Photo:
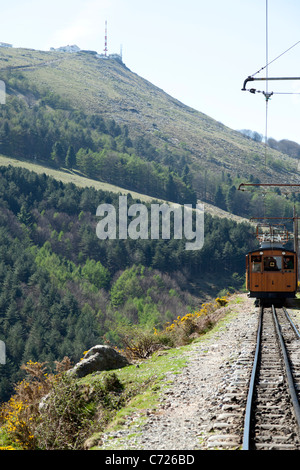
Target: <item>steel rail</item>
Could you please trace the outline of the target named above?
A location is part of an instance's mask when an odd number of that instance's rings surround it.
[[[255,384],[258,369],[258,365],[261,348],[262,321],[263,315],[263,307],[261,307],[260,316],[257,334],[257,338],[256,347],[253,365],[249,387],[246,408],[244,423],[243,445],[242,450],[249,450],[250,446],[250,441],[251,421],[253,400]]]
[[[285,371],[288,383],[291,398],[294,410],[295,416],[298,426],[300,432],[300,407],[298,398],[291,369],[290,363],[285,345],[276,313],[274,305],[272,305],[272,311],[276,329],[280,343],[285,365]]]
[[[243,445],[242,450],[250,450],[250,443],[251,421],[255,385],[258,369],[258,364],[261,348],[262,325],[263,313],[263,307],[261,307],[259,323],[257,335],[257,341],[255,354],[249,387],[247,401],[244,423]],[[287,380],[296,420],[300,433],[300,406],[291,369],[290,363],[278,320],[274,306],[272,304],[272,311],[275,327],[279,341],[285,365],[285,372]],[[287,310],[284,307],[283,310],[297,337],[300,339],[300,334],[288,314]]]
[[[293,328],[294,332],[298,339],[300,339],[300,334],[297,328],[294,324],[288,313],[288,312],[284,306],[283,309],[283,310],[287,318],[290,323],[291,327]]]

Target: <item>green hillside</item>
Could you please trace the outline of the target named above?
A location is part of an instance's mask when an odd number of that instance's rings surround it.
[[[0,155],[0,167],[5,166],[12,166],[27,169],[38,174],[45,174],[65,184],[70,183],[80,187],[92,187],[98,190],[120,194],[128,195],[130,194],[132,198],[140,201],[149,203],[157,201],[161,203],[165,202],[170,204],[170,201],[166,201],[162,199],[153,197],[127,189],[108,183],[89,178],[73,170],[67,169],[69,168],[57,169],[28,161],[22,160]],[[205,202],[205,212],[212,215],[221,218],[226,218],[238,222],[247,222],[249,220],[223,210],[216,206]]]
[[[124,65],[115,60],[104,60],[83,52],[74,54],[51,52],[32,51],[19,49],[3,50],[0,54],[1,63],[0,72],[10,67],[18,67],[18,69],[10,69],[11,73],[17,70],[39,90],[50,89],[64,98],[71,103],[72,107],[89,113],[100,113],[105,117],[114,119],[120,124],[128,124],[132,132],[147,134],[158,144],[167,143],[171,148],[186,149],[191,152],[194,158],[206,161],[213,166],[216,162],[209,162],[209,157],[213,157],[218,160],[217,166],[235,170],[234,157],[247,164],[246,157],[250,159],[256,154],[263,155],[263,147],[245,138],[239,133],[230,129],[211,118],[185,105],[167,94],[163,91],[131,71]],[[290,159],[286,162],[292,163]]]
[[[265,167],[265,148],[262,143],[254,141],[207,116],[183,104],[131,71],[124,64],[112,59],[106,60],[85,52],[70,54],[51,51],[47,52],[19,49],[1,49],[0,54],[0,78],[8,83],[8,95],[24,98],[30,109],[44,105],[67,113],[75,110],[86,115],[100,116],[107,122],[112,121],[122,129],[121,134],[128,133],[134,148],[122,139],[123,153],[134,155],[148,162],[163,165],[189,183],[200,199],[219,206],[223,209],[242,215],[248,215],[246,208],[251,207],[249,195],[238,195],[242,203],[224,204],[231,186],[237,187],[240,182],[250,181],[273,182],[299,182],[299,177],[297,173],[298,157],[293,158],[274,149],[268,148],[267,163]],[[68,114],[64,114],[64,121],[68,119]],[[118,186],[122,186],[122,181],[117,181]],[[90,147],[86,141],[84,148]],[[257,200],[252,206],[257,208]]]
[[[152,331],[179,316],[198,309],[202,303],[227,290],[242,290],[244,281],[244,256],[254,245],[251,226],[240,222],[263,211],[270,216],[290,215],[294,206],[300,208],[299,195],[293,194],[286,198],[278,191],[269,192],[263,200],[256,192],[241,192],[237,190],[239,183],[247,181],[297,182],[298,159],[269,148],[267,167],[264,166],[264,146],[186,106],[132,72],[124,64],[112,59],[102,59],[85,52],[73,54],[16,49],[0,49],[0,79],[6,83],[7,101],[0,109],[0,338],[7,346],[7,365],[1,367],[0,400],[7,399],[12,392],[13,383],[24,376],[19,366],[26,361],[46,361],[52,371],[55,361],[61,361],[66,355],[73,361],[78,361],[83,351],[97,343],[108,341],[120,348],[120,330],[133,325],[146,331]],[[205,243],[201,250],[193,252],[184,249],[185,240],[99,240],[96,235],[96,209],[101,202],[117,206],[119,193],[128,193],[128,204],[139,201],[150,203],[153,199],[194,205],[199,199],[205,203]]]

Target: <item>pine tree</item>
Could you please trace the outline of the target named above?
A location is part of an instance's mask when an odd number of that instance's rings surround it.
[[[31,226],[32,224],[32,216],[28,208],[28,207],[27,203],[23,203],[20,209],[20,211],[17,215],[18,218],[20,222],[28,226]]]
[[[68,149],[65,161],[66,167],[71,169],[75,167],[76,165],[76,155],[74,149],[72,145],[70,145]]]
[[[218,186],[215,194],[214,203],[217,207],[219,207],[223,209],[226,209],[226,205],[224,195],[221,186]]]
[[[236,209],[237,209],[236,204],[236,188],[233,184],[229,189],[226,198],[226,202],[227,210],[232,213],[235,213]]]
[[[59,166],[64,163],[65,156],[63,148],[60,142],[55,142],[55,143],[53,146],[51,154],[51,159]]]

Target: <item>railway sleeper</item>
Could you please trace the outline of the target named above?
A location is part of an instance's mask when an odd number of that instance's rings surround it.
[[[291,432],[290,427],[286,426],[282,424],[257,424],[255,427],[255,431],[260,430],[275,431],[279,431],[285,435],[283,436],[292,435],[294,434],[292,433]]]
[[[214,435],[209,437],[206,443],[207,447],[214,448],[225,448],[229,449],[234,448],[238,448],[241,444],[241,439],[240,435],[236,434],[216,434]]]
[[[257,451],[258,450],[285,450],[287,451],[299,449],[293,444],[287,444],[289,443],[281,444],[271,444],[268,446],[265,445],[267,444],[259,444],[259,443],[255,445]]]

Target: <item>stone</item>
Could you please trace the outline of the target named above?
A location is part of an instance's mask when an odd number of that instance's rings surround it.
[[[123,356],[110,346],[104,345],[97,345],[88,350],[83,359],[76,364],[70,371],[71,374],[81,378],[85,376],[94,372],[111,370],[116,369],[122,368],[130,365],[129,361]]]

